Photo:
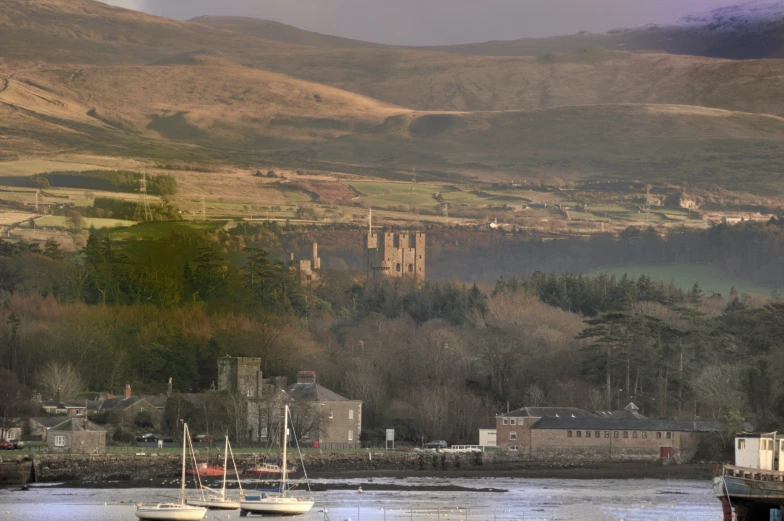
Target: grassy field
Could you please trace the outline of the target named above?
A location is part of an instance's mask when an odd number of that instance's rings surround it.
[[[594,276],[603,273],[619,277],[625,274],[636,277],[646,274],[655,280],[667,283],[671,282],[685,290],[690,289],[696,281],[706,294],[714,292],[726,297],[733,286],[740,292],[770,296],[774,288],[760,286],[735,278],[726,275],[713,266],[705,264],[684,264],[682,265],[654,266],[644,266],[640,265],[608,267],[597,269],[586,274]]]
[[[134,221],[105,218],[96,218],[82,217],[82,228],[88,229],[93,228],[99,229],[106,228],[128,227],[138,224]],[[58,228],[62,229],[70,227],[64,216],[47,215],[35,219],[36,227]],[[29,227],[29,223],[22,226]]]

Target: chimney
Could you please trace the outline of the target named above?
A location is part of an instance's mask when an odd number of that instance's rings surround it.
[[[167,392],[167,396],[171,396],[173,392],[173,381],[172,377],[169,377],[168,382]]]
[[[125,399],[131,398],[131,387],[129,383],[126,383],[125,386],[125,393],[124,395]]]
[[[55,399],[58,403],[58,404],[62,402],[62,388],[58,386],[56,394]]]
[[[309,383],[316,384],[316,371],[300,370],[297,375],[297,384],[304,383]]]

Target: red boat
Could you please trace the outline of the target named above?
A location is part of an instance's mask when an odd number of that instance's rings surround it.
[[[244,474],[250,475],[267,476],[280,476],[282,473],[282,469],[279,463],[264,462],[256,465],[252,468],[244,471]],[[296,467],[290,466],[287,472],[288,475],[292,475],[296,473]]]
[[[187,471],[191,475],[197,475],[197,474],[201,477],[222,477],[224,473],[224,467],[219,465],[214,465],[210,466],[205,463],[200,463],[202,464],[197,464],[195,471]],[[227,475],[235,475],[234,471],[228,470],[226,472]]]

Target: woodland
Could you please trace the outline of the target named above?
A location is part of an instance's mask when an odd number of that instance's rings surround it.
[[[262,248],[285,241],[286,230],[269,224],[237,237],[223,231],[182,233],[136,241],[120,241],[96,231],[78,253],[65,253],[55,244],[0,243],[0,362],[3,372],[4,417],[13,413],[11,396],[47,391],[47,375],[56,369],[76,380],[62,398],[88,398],[100,392],[120,392],[127,381],[140,394],[164,393],[170,377],[177,392],[186,394],[212,390],[217,377],[217,358],[225,355],[261,357],[264,377],[287,376],[291,382],[299,369],[316,370],[320,384],[348,397],[363,400],[363,441],[381,440],[384,428],[394,424],[413,440],[424,437],[471,443],[479,428],[492,425],[494,416],[510,407],[556,405],[599,410],[616,409],[633,400],[648,417],[723,420],[729,432],[744,418],[761,428],[777,426],[784,403],[784,301],[742,294],[707,295],[696,285],[688,291],[643,276],[632,278],[536,272],[500,279],[488,287],[441,280],[416,286],[399,283],[367,284],[356,270],[324,270],[320,281],[302,285],[296,272]]]

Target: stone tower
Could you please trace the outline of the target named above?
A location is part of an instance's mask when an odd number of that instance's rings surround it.
[[[263,384],[260,358],[232,357],[226,357],[218,359],[218,390],[240,395],[249,398],[260,398],[262,395]]]
[[[418,283],[425,282],[425,234],[420,232],[405,232],[395,233],[391,232],[377,233],[372,233],[372,222],[370,222],[367,235],[365,239],[366,259],[366,275],[368,280],[379,281],[388,278],[394,278],[413,281]]]

